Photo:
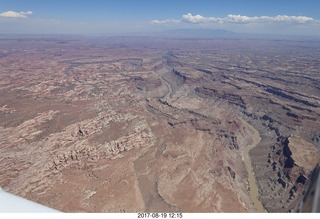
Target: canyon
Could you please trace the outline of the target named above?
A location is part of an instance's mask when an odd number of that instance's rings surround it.
[[[255,39],[128,37],[36,36],[0,36],[0,186],[6,191],[63,212],[293,212],[314,170],[319,164],[320,136],[319,124],[320,116],[320,41]]]

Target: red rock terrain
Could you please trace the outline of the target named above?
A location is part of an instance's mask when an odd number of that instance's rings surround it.
[[[312,171],[319,162],[320,77],[318,71],[320,64],[320,43],[315,41],[229,40],[211,39],[111,38],[53,37],[2,37],[0,42],[0,187],[10,192],[64,212],[254,212],[259,211],[284,212],[293,210],[307,182]]]

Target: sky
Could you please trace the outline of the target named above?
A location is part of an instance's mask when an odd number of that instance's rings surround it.
[[[320,36],[320,0],[315,0],[0,0],[0,34],[111,34],[138,33],[159,32],[171,29],[221,29],[235,32],[268,34],[301,35]]]

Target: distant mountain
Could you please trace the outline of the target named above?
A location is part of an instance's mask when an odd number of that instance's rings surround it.
[[[220,29],[169,29],[171,30],[166,30],[158,34],[161,35],[167,36],[186,37],[200,37],[209,38],[216,37],[229,38],[240,37],[248,34],[236,33],[231,31]]]
[[[278,34],[250,33],[241,33],[233,32],[228,30],[220,29],[207,29],[201,28],[203,29],[170,29],[155,33],[151,34],[152,35],[160,36],[165,37],[178,37],[189,38],[187,37],[194,38],[226,38],[249,39],[253,39],[276,40],[293,40],[301,41],[309,40],[314,41],[319,41],[320,39],[319,37],[310,36],[296,35],[284,35]]]

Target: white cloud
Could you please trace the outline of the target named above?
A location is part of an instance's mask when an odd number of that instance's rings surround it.
[[[223,18],[222,18],[224,22],[229,23],[265,23],[269,22],[288,23],[300,23],[300,24],[309,22],[314,20],[314,19],[310,17],[300,16],[289,16],[285,15],[269,16],[252,17],[237,15],[228,15],[227,17]]]
[[[33,12],[31,11],[23,12],[8,11],[0,13],[0,17],[15,18],[27,18],[28,16],[33,14]]]
[[[188,15],[183,15],[182,17],[182,21],[184,21],[194,23],[201,23],[206,21],[206,18],[200,15],[196,15],[194,16],[190,13],[186,14]]]
[[[156,20],[149,21],[153,24],[166,24],[179,23],[180,21],[179,20],[167,19],[163,20],[159,20],[155,19]]]
[[[217,17],[205,17],[201,15],[192,15],[191,13],[187,13],[189,14],[183,15],[181,20],[165,19],[167,20],[154,20],[150,22],[154,24],[183,23],[181,22],[188,23],[198,24],[207,23],[216,23],[223,24],[232,23],[236,24],[257,23],[291,23],[302,24],[310,22],[315,21],[315,19],[310,17],[302,16],[290,16],[286,15],[268,16],[256,16],[252,17],[240,15],[233,15],[231,14],[221,18]]]
[[[156,20],[152,20],[151,23],[154,24],[176,24],[181,22],[180,20],[170,19],[160,20],[154,19]]]
[[[190,13],[187,14],[182,16],[182,21],[184,22],[199,23],[216,22],[220,22],[221,19],[220,18],[210,17],[206,17],[199,15],[193,15]]]

